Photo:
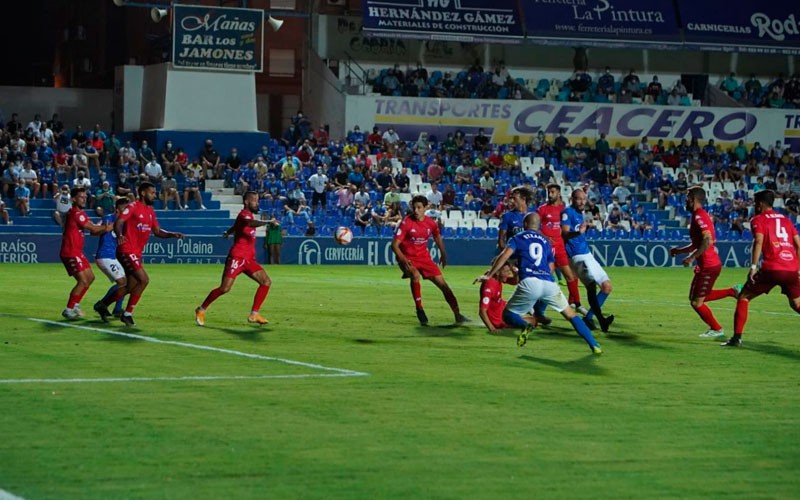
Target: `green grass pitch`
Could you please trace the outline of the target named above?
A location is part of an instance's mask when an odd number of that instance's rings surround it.
[[[605,353],[595,357],[564,320],[555,316],[552,327],[538,329],[523,349],[515,345],[516,332],[490,337],[477,317],[478,287],[470,283],[484,268],[448,267],[444,273],[473,324],[457,327],[440,293],[429,283],[423,284],[423,299],[432,326],[418,326],[407,284],[394,267],[267,266],[274,283],[262,311],[271,324],[259,327],[245,323],[256,284],[244,277],[208,310],[205,329],[194,325],[193,310],[219,281],[222,265],[150,265],[151,282],[136,312],[136,328],[100,323],[90,308],[109,285],[100,274],[83,303],[87,319],[68,323],[59,316],[72,283],[60,265],[1,265],[0,280],[0,489],[28,499],[210,498],[455,498],[796,498],[800,489],[800,390],[800,321],[777,290],[753,302],[742,349],[722,349],[718,340],[697,338],[706,329],[687,302],[691,269],[608,269],[615,289],[605,308],[617,318],[610,334],[596,333]],[[732,332],[733,299],[709,304],[727,331]],[[718,283],[725,286],[742,281],[746,271],[726,268]]]

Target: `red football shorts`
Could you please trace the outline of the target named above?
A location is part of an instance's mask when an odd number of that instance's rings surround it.
[[[800,296],[800,278],[797,271],[787,271],[767,270],[761,269],[754,275],[754,284],[748,281],[744,288],[749,291],[758,295],[763,294],[768,294],[773,287],[780,286],[782,294],[786,295],[790,299],[794,299]]]
[[[228,256],[224,267],[223,276],[234,279],[240,274],[244,272],[247,276],[251,276],[259,271],[263,271],[262,266],[253,259],[239,258]]]
[[[91,267],[89,262],[85,255],[79,255],[81,256],[68,257],[60,256],[62,262],[69,276],[71,277],[78,273],[87,269]]]
[[[432,259],[428,256],[427,258],[423,257],[411,258],[408,259],[410,263],[420,274],[425,279],[430,279],[443,274],[440,269]],[[403,278],[410,278],[410,275],[404,270]]]
[[[555,267],[560,268],[565,266],[569,266],[569,258],[566,251],[565,245],[562,239],[558,239],[553,241],[553,246],[555,261]]]
[[[697,266],[694,269],[694,277],[691,284],[689,298],[692,299],[706,296],[711,292],[722,269],[721,265],[712,267],[704,268]]]
[[[117,251],[117,259],[127,274],[131,274],[143,267],[142,262],[142,254],[128,253],[121,252]]]
[[[504,309],[506,304],[504,300],[496,304],[492,304],[492,306],[487,308],[488,316],[490,321],[495,328],[499,329],[512,328],[504,322],[502,318]]]

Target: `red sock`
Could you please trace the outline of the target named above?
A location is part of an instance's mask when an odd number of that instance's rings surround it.
[[[708,307],[705,303],[700,306],[694,308],[697,313],[706,324],[713,330],[721,330],[722,327],[715,318],[712,311]]]
[[[101,301],[103,305],[108,306],[117,302],[125,296],[128,292],[121,288],[117,288],[111,297],[105,300]]]
[[[136,305],[137,305],[141,297],[141,294],[137,294],[131,293],[129,299],[126,309],[126,313],[127,312],[132,314]]]
[[[422,309],[423,307],[421,295],[421,283],[419,282],[411,281],[410,283],[412,296],[414,300],[416,309]]]
[[[749,301],[744,299],[738,299],[734,316],[734,335],[742,335],[744,328],[748,315]]]
[[[74,308],[75,304],[79,303],[82,295],[80,294],[70,294],[68,299],[67,308],[70,309]]]
[[[77,299],[77,303],[80,303],[82,299],[88,291],[88,287],[78,294]]]
[[[580,304],[580,295],[578,285],[578,280],[577,278],[567,282],[568,292],[569,296],[568,303],[571,304]]]
[[[452,311],[456,314],[460,313],[457,299],[451,289],[448,286],[443,292],[445,298]]]
[[[257,312],[260,308],[267,296],[269,292],[270,286],[266,285],[259,285],[256,291],[254,298],[252,310]]]
[[[727,289],[719,289],[713,290],[706,295],[705,302],[714,301],[729,297],[736,298],[736,292],[732,287]]]
[[[219,286],[210,292],[204,301],[201,306],[202,309],[207,309],[218,297],[222,295]]]

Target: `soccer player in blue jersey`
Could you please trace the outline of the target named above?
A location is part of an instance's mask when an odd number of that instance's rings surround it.
[[[95,261],[98,267],[109,279],[113,284],[101,301],[111,297],[119,287],[125,286],[126,282],[126,276],[123,268],[117,259],[116,255],[117,245],[116,235],[111,231],[100,236],[98,246],[95,257]],[[115,206],[116,212],[104,215],[102,219],[102,224],[113,224],[116,220],[117,216],[125,209],[129,202],[128,198],[119,198],[116,202]],[[123,310],[124,298],[120,298],[116,303],[112,314],[116,317],[121,317]]]
[[[528,335],[535,327],[522,318],[538,300],[543,302],[562,314],[573,326],[576,331],[587,343],[594,354],[602,353],[601,348],[582,319],[570,307],[565,296],[554,280],[553,273],[555,265],[554,253],[548,238],[538,231],[540,224],[540,216],[534,212],[526,215],[523,224],[525,229],[509,240],[505,249],[496,259],[491,269],[478,279],[485,282],[493,277],[512,256],[519,258],[519,284],[505,306],[503,317],[505,323],[522,329],[517,339],[517,345],[521,347],[527,343]]]
[[[575,189],[571,197],[571,206],[563,210],[561,223],[562,235],[565,241],[567,253],[570,260],[570,265],[586,288],[589,303],[591,309],[584,319],[589,327],[593,327],[592,315],[596,316],[603,332],[607,332],[614,319],[613,314],[604,318],[601,308],[608,296],[612,291],[612,287],[609,277],[596,260],[592,254],[585,236],[587,226],[584,222],[583,209],[586,202],[586,193],[581,189]],[[601,288],[597,293],[597,286]]]

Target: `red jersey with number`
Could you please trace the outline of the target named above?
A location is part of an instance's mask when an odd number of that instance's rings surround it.
[[[60,257],[77,257],[83,255],[84,241],[84,229],[90,222],[89,218],[83,210],[73,206],[66,215],[60,252]]]
[[[140,201],[129,204],[119,217],[119,220],[123,221],[123,230],[124,242],[118,245],[118,252],[141,255],[149,239],[152,229],[158,226],[154,208]]]
[[[242,209],[238,215],[234,224],[233,230],[234,236],[234,242],[229,252],[229,256],[234,258],[255,260],[256,252],[255,246],[256,238],[256,227],[249,227],[249,222],[255,219],[254,214],[247,209]]]
[[[540,216],[541,222],[540,232],[549,238],[556,245],[563,244],[561,226],[561,216],[565,207],[562,203],[558,205],[544,204],[538,207],[537,212]]]
[[[697,266],[701,268],[708,268],[717,266],[721,266],[722,263],[716,248],[716,238],[714,225],[712,219],[704,209],[700,208],[693,212],[691,220],[689,232],[692,248],[697,248],[702,244],[703,238],[703,233],[707,231],[711,233],[711,246],[701,255],[696,258]]]
[[[481,285],[480,294],[480,309],[486,310],[491,324],[496,328],[501,328],[505,326],[504,322],[502,317],[506,302],[502,297],[502,290],[503,284],[495,278],[486,281]]]
[[[763,260],[761,268],[766,270],[798,272],[798,259],[793,242],[798,233],[791,221],[784,216],[771,210],[767,210],[751,218],[751,229],[754,234],[763,234],[762,254]]]
[[[432,218],[425,216],[422,220],[418,221],[410,216],[406,216],[396,229],[394,239],[399,240],[402,253],[409,259],[413,259],[421,257],[429,257],[428,246],[428,242],[431,236],[437,237],[440,233],[438,225]]]

